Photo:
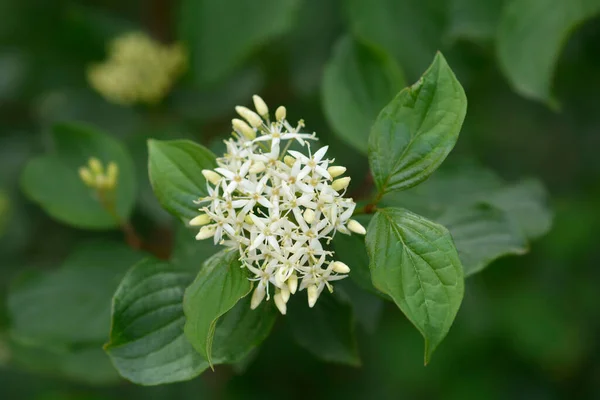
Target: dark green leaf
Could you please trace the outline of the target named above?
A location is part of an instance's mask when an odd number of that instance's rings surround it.
[[[178,24],[179,36],[186,44],[190,52],[191,66],[196,81],[201,84],[207,84],[220,80],[232,71],[242,61],[258,47],[270,39],[283,33],[291,27],[296,9],[299,4],[298,0],[261,0],[250,2],[239,0],[223,0],[218,2],[207,0],[182,0]]]
[[[569,34],[578,26],[588,19],[592,18],[600,12],[600,0],[575,0],[571,1],[557,0],[515,0],[508,3],[501,17],[497,37],[497,49],[500,65],[504,73],[515,90],[525,97],[544,102],[553,107],[558,107],[558,103],[551,93],[552,78],[557,60]]]
[[[370,129],[378,113],[405,85],[403,74],[396,62],[385,52],[373,46],[362,44],[348,36],[344,36],[336,45],[332,58],[325,69],[322,90],[323,105],[325,114],[334,130],[341,138],[361,152],[367,153],[367,145]]]
[[[290,300],[290,310],[286,318],[296,341],[315,356],[326,361],[359,366],[360,362],[354,331],[354,319],[351,306],[337,299],[325,291],[321,295],[313,308],[309,308],[305,298],[299,299],[295,298]]]
[[[528,246],[526,238],[519,228],[509,217],[507,213],[495,207],[485,204],[481,204],[467,208],[450,208],[435,221],[445,226],[450,232],[455,243],[466,277],[480,271],[497,258],[509,254],[520,255],[528,252]]]
[[[368,227],[366,241],[371,262],[370,265],[373,283],[378,289],[392,297],[398,306],[421,333],[425,340],[425,363],[428,363],[433,352],[445,337],[453,322],[462,300],[464,289],[464,282],[462,266],[450,234],[444,227],[403,209],[385,208],[376,213]]]
[[[112,325],[109,343],[104,347],[122,376],[137,384],[152,385],[188,380],[198,375],[208,367],[208,363],[188,342],[183,332],[185,317],[183,311],[183,297],[186,286],[193,280],[193,274],[189,271],[175,267],[167,263],[147,258],[133,267],[123,279],[113,298]]]
[[[450,22],[447,34],[451,40],[461,39],[463,38],[475,41],[487,42],[495,37],[498,22],[505,0],[488,0],[484,1],[474,0],[450,0]]]
[[[438,53],[430,67],[416,84],[403,90],[382,110],[372,128],[369,140],[369,161],[377,188],[382,194],[398,190],[403,190],[416,185],[428,178],[440,165],[455,145],[466,113],[467,103],[465,93],[442,55]]]
[[[352,306],[353,312],[357,321],[368,334],[375,334],[381,318],[385,304],[382,298],[383,294],[379,292],[379,296],[373,294],[364,290],[352,280],[345,279],[335,284],[336,294],[342,299]]]
[[[48,273],[31,273],[22,277],[12,287],[7,301],[11,317],[13,335],[24,341],[54,346],[68,346],[95,343],[99,346],[107,339],[110,323],[110,301],[119,281],[129,267],[143,256],[118,243],[100,242],[82,246],[67,259],[61,269]]]
[[[238,301],[249,293],[252,287],[251,282],[248,280],[246,270],[241,268],[237,252],[223,250],[210,258],[201,269],[193,283],[186,289],[184,299],[184,310],[186,318],[185,329],[185,334],[196,350],[212,364],[212,350],[216,327],[218,319],[234,307]]]
[[[162,206],[169,212],[187,222],[198,214],[198,207],[194,202],[200,197],[208,195],[205,178],[202,174],[202,169],[211,169],[216,168],[215,155],[207,149],[202,146],[186,140],[161,141],[157,140],[148,140],[149,160],[149,177],[155,194]]]
[[[54,127],[53,134],[56,150],[54,154],[38,157],[29,161],[21,177],[21,185],[27,196],[37,203],[54,218],[77,227],[91,229],[104,229],[118,227],[121,223],[103,207],[94,190],[87,187],[79,178],[78,169],[86,165],[90,157],[96,157],[105,165],[112,161],[118,165],[119,169],[118,183],[116,191],[116,212],[120,220],[127,220],[135,203],[136,185],[132,160],[122,144],[104,133],[82,125],[60,124]]]
[[[427,65],[440,46],[446,15],[446,0],[372,0],[368,1],[360,0],[346,0],[349,19],[351,29],[355,36],[367,42],[379,45],[395,57],[406,72],[409,80],[414,80]]]
[[[197,229],[193,230],[184,226],[183,224],[178,223],[175,235],[175,241],[173,251],[170,260],[174,265],[198,272],[203,263],[206,261],[214,254],[218,252],[221,248],[215,245],[212,240],[196,240]]]

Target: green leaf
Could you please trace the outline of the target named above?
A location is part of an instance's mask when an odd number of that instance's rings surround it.
[[[119,226],[120,222],[102,206],[94,190],[87,187],[79,178],[78,169],[86,165],[90,157],[96,157],[105,165],[112,161],[119,166],[118,184],[116,190],[116,213],[120,220],[127,220],[135,203],[136,184],[132,160],[122,144],[104,133],[83,125],[69,124],[59,124],[54,126],[53,137],[56,151],[52,154],[31,159],[26,166],[21,177],[21,186],[26,195],[41,206],[49,215],[60,221],[77,227],[89,229],[107,229]]]
[[[152,259],[146,259],[132,267],[120,284],[113,298],[112,323],[110,339],[105,348],[119,372],[122,376],[135,383],[143,385],[155,385],[192,379],[208,367],[208,363],[200,354],[196,352],[183,333],[185,318],[183,311],[183,297],[186,286],[193,280],[193,274],[188,270],[181,269],[164,262]]]
[[[336,45],[332,58],[326,66],[323,79],[322,93],[324,112],[335,132],[344,140],[358,150],[366,153],[369,132],[372,125],[379,112],[405,85],[403,74],[396,62],[385,52],[373,46],[364,44],[354,40],[349,36],[344,36]]]
[[[119,243],[98,242],[83,245],[68,258],[60,269],[47,273],[35,272],[23,276],[12,285],[8,299],[8,306],[12,324],[11,330],[13,335],[23,341],[51,346],[88,345],[92,343],[102,344],[108,336],[110,321],[110,302],[120,280],[128,268],[140,259],[142,255]]]
[[[169,212],[187,222],[198,214],[198,206],[194,202],[200,197],[207,196],[206,181],[202,173],[202,169],[212,169],[216,167],[215,155],[204,147],[187,140],[176,140],[170,141],[148,140],[149,162],[149,177],[155,194],[162,206]]]
[[[506,212],[487,204],[480,204],[467,208],[451,208],[435,220],[450,231],[463,266],[465,277],[480,271],[496,259],[505,255],[522,255],[528,251],[528,246],[526,238],[519,228],[510,218]]]
[[[463,39],[467,39],[478,42],[486,42],[493,39],[495,35],[499,19],[505,0],[488,0],[484,1],[474,0],[450,0],[449,24],[446,35],[452,40]]]
[[[409,80],[415,79],[426,66],[440,47],[446,16],[446,0],[372,0],[368,1],[360,0],[345,0],[347,10],[352,33],[361,40],[381,46],[396,58],[407,74]]]
[[[558,108],[558,103],[551,93],[552,78],[559,55],[569,36],[578,25],[600,13],[600,0],[515,0],[508,3],[501,17],[497,35],[497,52],[501,68],[512,86],[517,92],[528,98],[544,102],[554,108]]]
[[[460,306],[464,290],[463,270],[455,246],[447,229],[420,216],[403,209],[393,208],[379,209],[368,226],[366,241],[371,263],[370,265],[373,283],[379,290],[391,296],[397,305],[421,333],[425,340],[425,365],[429,362],[431,355],[447,334]]]
[[[345,279],[335,284],[335,292],[339,298],[343,300],[352,306],[353,312],[358,323],[368,334],[375,334],[383,312],[384,306],[384,302],[381,296],[377,296],[369,292],[364,290],[352,280]]]
[[[299,0],[256,0],[252,2],[248,2],[241,0],[223,0],[218,2],[207,0],[183,0],[179,11],[178,22],[179,37],[186,45],[190,52],[190,58],[191,66],[196,82],[203,85],[220,80],[226,76],[257,48],[263,45],[271,39],[284,33],[292,26],[295,12],[299,4]]]
[[[186,321],[184,330],[185,334],[196,350],[212,364],[212,352],[213,340],[218,319],[234,307],[239,300],[247,295],[253,287],[247,277],[246,270],[242,269],[238,260],[239,254],[236,252],[223,250],[210,258],[201,269],[193,283],[186,289],[183,304]]]
[[[467,103],[464,91],[442,55],[438,53],[430,67],[416,84],[401,91],[380,113],[372,128],[369,140],[369,161],[376,185],[381,194],[412,187],[427,179],[440,165],[455,145],[466,113]]]
[[[192,229],[188,228],[182,224],[178,223],[176,230],[174,247],[171,255],[170,262],[176,266],[188,269],[195,272],[199,271],[204,262],[221,249],[220,246],[215,246],[212,240],[198,240],[194,239],[199,229]]]
[[[354,318],[351,305],[337,299],[331,294],[323,292],[313,308],[309,308],[305,298],[292,298],[289,303],[290,309],[286,319],[289,324],[294,339],[303,347],[315,356],[326,361],[357,366],[361,363],[354,332]]]

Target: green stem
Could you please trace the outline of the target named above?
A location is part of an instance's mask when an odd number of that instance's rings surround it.
[[[106,193],[104,190],[100,189],[97,192],[100,202],[104,209],[113,217],[120,227],[123,232],[125,236],[126,241],[130,247],[136,249],[140,249],[142,245],[142,241],[140,237],[135,230],[132,224],[128,221],[124,221],[118,214],[116,210],[116,205],[114,200],[114,196],[107,196],[107,194],[115,194],[111,189],[111,193]]]

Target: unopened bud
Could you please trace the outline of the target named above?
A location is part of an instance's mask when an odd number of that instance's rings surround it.
[[[114,162],[110,162],[107,167],[107,171],[106,176],[107,180],[107,184],[109,188],[113,188],[115,187],[117,183],[118,173],[119,172],[117,164]]]
[[[203,240],[214,236],[215,232],[216,229],[214,225],[208,225],[202,227],[199,232],[196,236],[196,240]]]
[[[328,168],[327,171],[333,179],[345,173],[347,169],[345,168],[347,167],[339,166],[332,166]]]
[[[261,283],[259,283],[259,284],[254,291],[251,300],[251,309],[256,309],[260,304],[264,298],[265,296],[265,286]]]
[[[282,315],[285,315],[287,310],[286,302],[284,301],[281,293],[276,293],[274,297],[274,301],[276,306]]]
[[[221,179],[221,175],[211,170],[205,169],[201,171],[206,180],[213,184],[214,185],[218,185]]]
[[[267,105],[261,97],[257,95],[253,95],[253,101],[256,111],[257,109],[258,114],[264,117],[268,117],[268,113],[269,113]]]
[[[235,109],[237,113],[247,121],[252,126],[256,128],[262,126],[263,121],[259,115],[247,108],[242,106],[236,106]]]
[[[347,224],[347,228],[351,231],[358,234],[364,235],[366,234],[366,230],[358,221],[351,219],[350,219]]]
[[[286,304],[289,300],[290,296],[290,292],[287,286],[286,287],[285,285],[280,288],[280,292],[283,300]]]
[[[284,158],[284,162],[287,166],[292,167],[296,161],[297,160],[293,157],[289,155],[285,155]]]
[[[248,225],[253,225],[254,223],[250,215],[246,215],[244,219],[245,223],[250,224]]]
[[[247,139],[252,140],[257,137],[256,136],[256,132],[244,121],[240,119],[236,118],[232,119],[232,125],[235,131],[241,134],[247,138]]]
[[[93,174],[98,175],[103,174],[103,167],[101,161],[94,157],[91,157],[88,161],[88,163]]]
[[[332,268],[334,272],[342,274],[346,274],[350,272],[350,268],[344,263],[339,261],[336,261],[332,263]]]
[[[286,117],[286,108],[283,106],[279,106],[276,110],[275,115],[277,120],[280,121],[284,120]]]
[[[318,293],[318,289],[316,285],[311,285],[307,288],[308,298],[308,304],[311,309],[315,304],[317,300],[319,295]]]
[[[293,294],[297,291],[298,283],[298,279],[296,274],[294,273],[288,278],[287,282],[290,293]]]
[[[202,226],[207,224],[211,221],[210,217],[206,214],[200,214],[192,219],[189,223],[190,226]]]
[[[96,186],[95,185],[95,181],[93,176],[91,172],[88,168],[84,167],[80,167],[78,172],[81,179],[84,183],[86,185],[90,187]]]
[[[253,174],[257,174],[263,172],[266,168],[265,164],[262,162],[256,162],[249,168],[249,172]]]
[[[340,178],[332,182],[331,186],[334,190],[339,191],[343,190],[347,188],[350,182],[351,178],[349,177],[343,177],[345,178]]]
[[[303,217],[306,222],[306,223],[311,224],[314,220],[315,216],[315,212],[311,209],[306,209],[303,215]]]

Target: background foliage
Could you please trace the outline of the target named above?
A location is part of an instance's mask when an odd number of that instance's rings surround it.
[[[0,5],[0,397],[11,399],[273,398],[311,393],[314,397],[427,398],[596,398],[600,396],[600,312],[597,293],[599,252],[595,242],[600,225],[597,151],[600,137],[600,25],[598,0],[323,0],[275,0],[83,1],[3,0]],[[347,332],[319,331],[321,317],[290,304],[290,311],[313,322],[316,330],[304,333],[305,325],[278,321],[262,348],[231,367],[222,365],[190,382],[152,388],[138,387],[119,378],[101,346],[108,341],[110,298],[129,268],[142,257],[128,247],[100,209],[78,214],[76,220],[65,221],[81,204],[68,204],[79,189],[63,179],[64,163],[80,165],[79,150],[59,138],[71,136],[74,123],[94,127],[77,142],[109,158],[129,157],[120,177],[130,183],[117,199],[120,216],[129,216],[144,240],[144,249],[174,264],[171,295],[180,297],[200,264],[213,250],[191,240],[158,205],[147,174],[147,139],[191,139],[219,152],[221,136],[228,134],[233,104],[247,104],[252,93],[260,93],[269,104],[285,104],[292,120],[302,117],[348,170],[358,191],[369,191],[366,132],[379,111],[402,86],[414,83],[431,62],[437,50],[442,50],[466,91],[470,106],[457,146],[441,169],[415,190],[385,195],[385,205],[401,205],[448,226],[456,242],[471,243],[472,253],[460,254],[467,276],[484,265],[464,260],[495,260],[499,254],[526,254],[522,257],[503,257],[465,283],[465,297],[451,332],[428,367],[422,367],[422,339],[392,303],[381,303],[357,289],[355,281],[342,282],[340,294],[350,302],[321,305],[336,308],[342,325],[350,319],[349,303],[356,312],[359,352]],[[104,59],[107,40],[129,30],[143,30],[162,41],[182,40],[190,50],[190,70],[160,105],[124,107],[111,104],[89,88],[84,71],[89,64]],[[185,165],[186,142],[154,143],[149,150]],[[127,347],[127,338],[110,338],[112,359],[122,357],[135,372],[135,348]],[[504,240],[497,250],[478,245],[491,225]],[[367,254],[352,254],[353,243],[335,239],[334,248],[354,263]],[[160,273],[166,264],[157,260],[143,273]],[[53,206],[40,208],[38,203],[53,204],[57,194],[69,212]],[[76,192],[53,190],[52,181],[60,181]],[[202,360],[189,360],[189,370],[202,368]],[[111,141],[97,140],[96,131],[109,133]],[[314,355],[325,359],[358,367],[322,363]],[[541,207],[549,190],[550,208]],[[185,197],[171,206],[186,207]],[[484,229],[468,222],[487,221]],[[320,341],[305,338],[316,331]]]

